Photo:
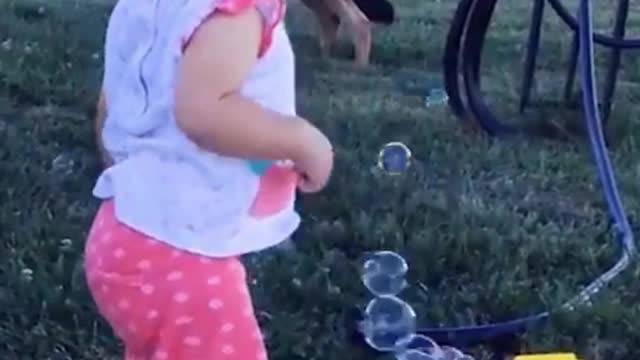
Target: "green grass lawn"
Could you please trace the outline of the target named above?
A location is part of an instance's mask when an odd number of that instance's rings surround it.
[[[403,93],[396,84],[409,73],[421,81],[440,81],[442,48],[456,1],[397,1],[399,20],[393,27],[376,29],[372,67],[358,72],[351,67],[349,42],[343,41],[330,61],[320,59],[312,34],[310,15],[296,3],[290,5],[290,28],[298,56],[300,113],[317,123],[335,143],[337,166],[328,190],[304,199],[304,222],[299,232],[299,256],[289,257],[272,253],[248,260],[255,300],[273,359],[363,360],[372,358],[349,343],[344,324],[349,307],[367,301],[357,275],[359,256],[366,250],[392,249],[408,257],[412,281],[420,281],[430,288],[427,296],[411,289],[405,296],[414,303],[422,324],[479,324],[522,316],[565,300],[614,262],[616,253],[610,242],[602,196],[587,147],[578,142],[572,144],[520,138],[489,140],[485,135],[464,130],[446,107],[425,108],[423,98]],[[97,316],[85,286],[81,267],[83,242],[97,202],[90,193],[100,167],[93,148],[91,111],[99,85],[101,69],[101,44],[109,9],[108,1],[0,0],[0,359],[105,359],[117,357],[119,349],[107,327]],[[502,1],[484,52],[483,85],[489,102],[499,114],[515,121],[534,121],[540,118],[579,119],[579,113],[561,107],[566,54],[572,36],[550,11],[545,23],[533,105],[523,117],[516,112],[529,10],[528,1]],[[576,350],[586,360],[640,359],[640,314],[638,268],[634,265],[593,301],[593,306],[558,318],[524,337],[529,351]],[[640,215],[639,161],[640,151],[640,62],[631,52],[625,58],[611,125],[617,136],[615,149],[611,153],[625,205],[634,219]],[[382,144],[402,140],[414,150],[414,167],[403,177],[389,177],[375,172],[376,155]],[[613,1],[598,8],[597,29],[610,32]],[[640,4],[634,4],[631,11],[628,34],[640,36]],[[606,64],[605,51],[599,51],[598,65]],[[484,349],[472,349],[481,359]]]

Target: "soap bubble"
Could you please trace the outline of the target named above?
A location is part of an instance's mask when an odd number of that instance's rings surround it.
[[[411,350],[404,351],[396,354],[396,360],[443,360],[442,358],[431,354],[426,353],[420,350],[410,349]]]
[[[392,175],[399,175],[405,172],[410,167],[412,154],[410,149],[404,144],[400,142],[392,142],[385,144],[379,153],[378,158],[378,167],[386,173]]]
[[[360,326],[360,330],[363,334],[366,341],[371,347],[379,351],[394,351],[405,348],[412,338],[417,326],[417,321],[415,312],[406,302],[394,296],[385,296],[373,298],[367,306],[365,310],[365,320],[361,321]]]
[[[447,346],[440,347],[434,340],[425,335],[417,334],[417,321],[414,309],[407,303],[396,296],[407,286],[406,277],[408,270],[408,265],[405,259],[397,253],[390,251],[377,251],[366,255],[361,271],[361,278],[365,286],[376,296],[368,304],[364,312],[364,319],[359,324],[359,329],[369,346],[379,351],[386,352],[392,352],[396,360],[474,360],[474,358],[453,347]]]
[[[444,356],[444,353],[440,346],[432,339],[427,336],[418,334],[414,334],[408,343],[408,347],[413,349],[417,349],[425,353],[438,357]]]
[[[386,295],[396,295],[402,291],[407,285],[405,278],[408,269],[408,265],[404,259],[397,253],[390,251],[378,251],[367,256],[363,264],[361,272],[361,278],[363,283],[371,293],[377,296]]]
[[[458,349],[448,346],[444,346],[441,348],[444,355],[442,360],[459,360],[461,359],[466,355]]]
[[[447,346],[440,347],[432,340],[425,336],[419,335],[428,340],[431,344],[429,348],[413,348],[413,341],[409,346],[412,348],[407,350],[396,353],[396,360],[473,360],[473,357],[465,354],[461,351],[455,348]]]
[[[437,88],[435,89],[431,89],[425,99],[425,106],[429,107],[447,104],[449,99],[447,92],[443,89]]]
[[[378,251],[371,253],[366,256],[363,268],[363,272],[373,272],[384,273],[393,276],[406,276],[408,269],[408,265],[405,259],[398,254],[392,251],[384,250],[386,251]]]

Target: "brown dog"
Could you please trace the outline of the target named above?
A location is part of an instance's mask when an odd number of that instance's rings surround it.
[[[393,5],[386,0],[301,0],[317,17],[319,31],[319,42],[322,53],[326,56],[330,55],[331,48],[337,37],[339,26],[345,24],[352,37],[355,50],[355,64],[361,67],[368,65],[370,56],[372,39],[371,31],[372,23],[390,24],[394,22],[395,12]]]

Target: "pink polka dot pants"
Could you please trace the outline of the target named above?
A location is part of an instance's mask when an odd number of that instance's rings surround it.
[[[97,214],[85,247],[85,267],[88,284],[99,311],[125,345],[125,360],[266,360],[267,356],[261,333],[254,312],[246,281],[245,269],[238,258],[219,259],[200,256],[178,250],[148,237],[120,223],[115,218],[112,202],[105,202]]]

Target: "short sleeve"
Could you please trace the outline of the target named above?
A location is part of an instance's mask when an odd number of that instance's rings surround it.
[[[192,0],[189,19],[186,24],[182,39],[182,49],[186,48],[191,38],[199,26],[217,11],[229,14],[238,14],[254,6],[263,18],[263,29],[261,37],[261,42],[258,51],[258,57],[262,57],[271,46],[274,29],[283,20],[285,9],[284,0]]]

